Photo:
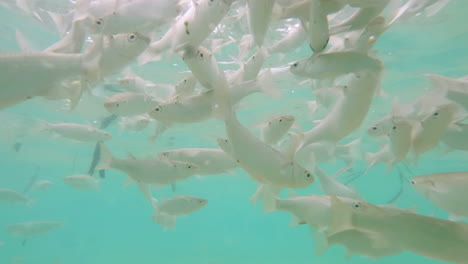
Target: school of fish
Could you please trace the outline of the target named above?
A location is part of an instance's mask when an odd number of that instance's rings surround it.
[[[54,122],[38,115],[30,125],[35,136],[53,135],[65,140],[82,144],[92,143],[92,162],[88,171],[63,175],[63,183],[78,191],[98,192],[106,182],[114,180],[111,170],[121,171],[127,178],[125,186],[135,184],[144,199],[154,210],[153,221],[167,229],[175,229],[178,217],[202,213],[209,200],[188,194],[178,194],[177,186],[196,176],[246,173],[259,187],[249,198],[253,206],[261,202],[264,214],[282,210],[292,215],[292,226],[309,225],[314,242],[316,255],[320,255],[333,245],[344,245],[348,257],[357,254],[376,259],[409,251],[427,258],[456,263],[468,263],[468,191],[468,171],[448,171],[416,176],[406,174],[402,183],[451,216],[445,219],[419,214],[413,209],[402,209],[390,204],[378,205],[367,202],[366,198],[340,176],[354,171],[355,162],[364,161],[368,170],[380,163],[385,165],[384,174],[420,166],[421,157],[429,157],[434,150],[468,152],[468,77],[452,78],[427,72],[424,76],[432,85],[431,90],[406,103],[390,95],[382,88],[386,62],[373,47],[393,24],[409,22],[417,16],[429,21],[453,1],[449,0],[109,0],[96,1],[86,0],[55,2],[24,0],[0,1],[0,8],[32,17],[39,24],[53,31],[60,37],[45,49],[35,49],[32,39],[18,30],[15,37],[20,51],[0,53],[0,118],[10,123],[15,136],[7,138],[13,151],[20,152],[26,135],[19,133],[25,125],[4,117],[24,104],[30,108],[48,102],[65,102],[70,115],[83,108],[98,106],[107,114],[90,117],[90,123]],[[147,139],[147,149],[154,148],[166,136],[177,130],[194,139],[208,138],[213,144],[208,147],[165,149],[150,157],[133,153],[123,154],[113,148],[121,136],[105,131],[114,124],[122,131],[137,134],[151,130]],[[37,179],[37,173],[24,191],[17,191],[4,186],[0,187],[0,206],[34,206],[38,201],[32,198],[35,192],[56,188],[53,180]],[[286,94],[299,89],[309,90],[308,97],[300,97],[301,115],[273,111],[254,124],[245,121],[245,112],[258,108],[268,112]],[[13,223],[5,228],[9,233],[24,239],[50,232],[62,226],[62,221],[50,220]],[[371,104],[377,99],[393,102],[391,112],[367,125]],[[137,73],[155,68],[154,76],[177,76],[178,80],[169,84],[143,78]],[[190,126],[217,121],[222,130],[206,128],[201,132]],[[324,168],[325,163],[346,164],[333,177]],[[375,152],[365,151],[361,141],[363,137],[381,148]],[[319,185],[324,194],[296,195],[315,185]],[[173,197],[158,197],[159,188],[172,188]],[[293,84],[281,85],[286,78]],[[302,46],[300,57],[293,59]],[[169,61],[178,60],[175,67]],[[261,98],[252,103],[251,97]],[[101,177],[93,176],[96,169]]]

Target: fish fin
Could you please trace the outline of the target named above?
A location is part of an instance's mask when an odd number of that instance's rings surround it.
[[[297,152],[301,147],[302,143],[304,139],[304,134],[300,132],[296,132],[290,131],[288,133],[290,136],[290,143],[289,141],[287,148],[282,152],[289,161],[294,161]]]
[[[343,145],[337,145],[335,149],[335,156],[339,157],[347,162],[351,163],[355,161],[360,160],[362,159],[361,150],[361,138],[358,138],[347,144]]]
[[[309,224],[310,228],[311,234],[314,240],[315,248],[315,252],[316,256],[321,256],[327,250],[329,246],[327,237],[322,229],[316,227]]]
[[[307,223],[303,220],[302,220],[296,216],[294,215],[292,215],[291,220],[290,227],[292,227],[292,228],[297,226],[299,225],[303,225]]]
[[[294,191],[293,189],[289,189],[288,192],[289,197],[297,197],[298,196]]]
[[[347,204],[343,202],[335,195],[330,195],[331,205],[331,222],[327,234],[328,238],[329,237],[340,232],[347,230],[354,229],[352,222],[352,209]]]
[[[253,35],[249,34],[247,34],[242,36],[239,42],[238,49],[239,47],[239,55],[238,59],[241,60],[247,56],[254,46],[255,41]]]
[[[157,122],[156,125],[154,134],[150,137],[150,142],[153,143],[161,136],[161,134],[165,132],[171,125],[172,124],[167,123]]]
[[[176,192],[176,185],[177,184],[173,183],[172,182],[171,187],[172,192]]]
[[[273,212],[277,210],[276,205],[276,198],[279,194],[282,188],[267,184],[259,184],[256,192],[250,199],[251,203],[256,206],[257,201],[261,200],[263,203],[263,213],[269,213]]]
[[[102,79],[100,68],[100,64],[103,47],[103,36],[99,35],[95,40],[93,45],[83,54],[83,62],[82,60],[83,70],[84,74],[82,75],[81,80],[82,89],[87,88],[86,90],[90,90],[94,85]]]
[[[364,159],[367,165],[367,167],[368,169],[372,167],[376,164],[381,162],[385,162],[389,161],[388,153],[382,154],[381,151],[377,151],[379,152],[368,152],[364,154]]]
[[[142,193],[145,199],[149,200],[147,201],[152,201],[152,197],[150,189],[148,184],[141,183],[137,183],[137,185],[139,189]]]
[[[460,222],[465,220],[467,218],[465,217],[454,214],[450,214],[448,218],[448,220],[456,222]]]
[[[113,156],[106,146],[101,142],[97,143],[100,145],[100,152],[101,154],[97,163],[96,168],[97,170],[110,169],[111,167],[111,163],[113,159]]]
[[[270,69],[264,69],[259,75],[257,78],[257,84],[262,92],[271,96],[275,98],[277,98],[281,97],[281,92],[277,86],[273,83],[273,78],[272,73]]]
[[[16,29],[15,35],[16,33],[16,39],[17,43],[19,46],[21,50],[21,51],[25,52],[26,51],[33,51],[32,47],[30,43],[26,38],[24,34],[20,30]]]
[[[176,225],[176,216],[167,214],[166,213],[162,213],[158,211],[158,212],[155,213],[152,218],[153,220],[154,221],[159,224],[166,228],[171,229],[175,229]]]
[[[127,153],[127,157],[131,159],[136,160],[137,159],[132,153],[128,152]]]

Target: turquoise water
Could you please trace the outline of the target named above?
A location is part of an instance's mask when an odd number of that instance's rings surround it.
[[[86,92],[76,110],[69,112],[63,101],[54,101],[36,98],[0,111],[1,122],[0,161],[1,170],[0,187],[10,188],[21,192],[39,167],[38,179],[52,181],[55,185],[42,192],[27,192],[35,202],[32,206],[1,205],[0,224],[0,263],[114,263],[192,263],[197,264],[240,263],[443,263],[408,252],[375,260],[355,255],[347,260],[343,246],[332,246],[321,257],[314,254],[315,243],[306,224],[290,229],[290,216],[287,212],[262,213],[260,206],[255,207],[248,201],[258,185],[241,169],[236,169],[234,175],[227,174],[192,177],[177,184],[175,193],[168,187],[152,190],[156,198],[169,198],[175,195],[191,195],[201,197],[209,201],[206,207],[185,217],[178,218],[176,230],[167,230],[152,221],[153,209],[134,184],[124,187],[125,175],[117,170],[107,170],[99,191],[87,192],[72,189],[62,181],[65,176],[87,173],[95,143],[79,143],[37,130],[37,120],[89,124],[108,115],[102,104],[104,98],[90,96]],[[362,152],[378,149],[377,142],[364,133],[370,125],[390,111],[392,98],[407,102],[427,92],[431,85],[422,74],[431,73],[456,78],[466,75],[468,71],[468,30],[466,14],[468,1],[454,0],[433,17],[418,16],[399,21],[381,36],[374,48],[376,55],[384,64],[385,72],[382,87],[390,96],[375,99],[363,125],[343,142],[362,137]],[[156,156],[159,151],[181,148],[217,148],[216,138],[225,137],[224,124],[215,118],[199,123],[173,126],[153,144],[148,143],[153,127],[138,133],[120,130],[115,123],[105,130],[114,135],[106,144],[118,158],[130,153],[139,158]],[[243,100],[238,115],[241,122],[258,133],[251,125],[277,114],[291,114],[306,131],[313,127],[304,102],[313,98],[309,88],[293,75],[288,75],[277,84],[282,88],[282,97],[277,99],[256,93]],[[1,53],[21,50],[15,42],[15,29],[21,30],[35,49],[43,49],[60,39],[52,27],[43,26],[29,16],[5,7],[0,7],[0,49]],[[397,169],[387,175],[384,164],[378,164],[352,183],[367,201],[377,204],[385,203],[397,193],[401,185]],[[174,84],[187,74],[188,69],[179,57],[174,56],[144,65],[131,64],[132,70],[144,78],[159,83]],[[466,152],[457,151],[448,153],[435,149],[423,155],[418,166],[410,169],[415,175],[442,172],[468,170]],[[46,234],[29,239],[23,245],[23,239],[12,236],[3,228],[13,223],[38,220],[63,222],[64,226]],[[402,208],[417,207],[418,213],[447,219],[447,213],[431,204],[407,185],[396,204]],[[304,43],[298,50],[292,51],[283,58],[270,56],[262,67],[279,67],[311,55],[308,45]],[[230,55],[236,56],[236,46],[231,44],[217,54],[218,61],[230,61]],[[343,162],[322,164],[328,174],[333,174],[345,166]],[[297,190],[300,195],[323,193],[316,183],[305,189]],[[363,161],[358,159],[355,172],[361,175],[365,168]],[[19,141],[23,145],[18,153],[13,148],[13,144]],[[114,84],[117,75],[104,82]],[[274,29],[270,28],[269,35],[274,36]]]

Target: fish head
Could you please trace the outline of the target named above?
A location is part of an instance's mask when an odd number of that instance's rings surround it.
[[[425,195],[426,192],[437,189],[436,188],[436,186],[435,182],[428,177],[426,176],[418,176],[411,179],[411,184],[415,190],[424,195]]]
[[[196,208],[200,209],[206,206],[208,202],[208,200],[197,197],[191,197],[190,201],[194,206]]]
[[[192,75],[191,75],[184,78],[177,84],[175,88],[178,93],[182,93],[186,94],[187,93],[191,93],[194,89],[197,82],[197,79]]]
[[[293,124],[295,121],[295,120],[294,116],[288,115],[281,115],[272,120],[268,123],[271,126],[275,125],[273,126],[285,127],[290,128]]]
[[[297,188],[305,188],[314,183],[315,178],[309,170],[305,169],[296,163],[295,162],[291,165],[293,166],[293,170],[292,174],[294,186]]]
[[[171,157],[170,153],[172,152],[168,151],[161,151],[163,152],[159,152],[158,155],[160,158],[167,159]]]
[[[230,143],[229,139],[225,138],[217,138],[217,140],[216,140],[219,147],[226,153],[230,155],[232,154],[232,147]]]
[[[107,111],[113,114],[120,115],[121,113],[120,109],[121,110],[123,105],[128,103],[128,100],[119,96],[113,96],[105,100],[104,105]]]
[[[160,104],[154,107],[148,112],[149,116],[156,120],[164,122],[164,121],[171,122],[172,118],[172,117],[180,115],[180,103],[176,101],[171,101],[173,102],[169,102],[161,104]]]
[[[189,176],[197,174],[199,170],[199,166],[195,164],[186,162],[172,161],[172,162],[175,166],[178,173],[178,175],[185,176]]]
[[[393,118],[389,117],[385,117],[370,127],[367,131],[368,135],[372,136],[373,137],[381,137],[389,134],[392,130],[394,126]]]
[[[290,67],[290,72],[296,75],[303,76],[305,74],[306,62],[305,60],[301,60],[301,61],[294,62]]]
[[[113,35],[109,36],[107,40],[107,44],[103,51],[106,55],[110,57],[115,56],[119,56],[127,59],[132,60],[142,53],[150,44],[150,38],[141,34],[137,32],[128,34],[126,33]]]

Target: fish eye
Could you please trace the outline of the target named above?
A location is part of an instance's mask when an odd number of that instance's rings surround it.
[[[358,202],[357,202],[353,204],[353,208],[357,208],[356,209],[361,207],[360,203]]]
[[[132,33],[133,34],[128,35],[128,40],[131,41],[135,40],[136,39],[136,35]]]
[[[371,128],[373,129],[372,130],[376,131],[377,129],[377,127],[375,126]]]
[[[187,165],[187,168],[190,169],[193,167],[191,165]]]
[[[103,24],[103,20],[100,18],[99,18],[95,20],[95,24],[99,26],[101,26]]]
[[[228,143],[228,139],[223,140],[226,142],[224,143]]]
[[[395,126],[393,126],[393,130],[394,130],[398,127]]]
[[[434,116],[438,116],[440,114],[438,112],[434,112],[433,115]]]
[[[411,184],[413,185],[417,183],[413,180],[411,180]]]
[[[311,173],[308,171],[306,171],[306,177],[309,178],[311,177]]]
[[[160,112],[161,111],[161,107],[159,106],[158,106],[154,109],[156,112]]]
[[[280,124],[282,121],[282,119],[279,119]]]
[[[203,53],[200,53],[200,58],[204,59],[202,58],[204,57]]]
[[[256,60],[254,59],[256,58],[254,54],[252,57],[252,60]]]
[[[297,67],[299,63],[297,62],[292,65],[293,67]]]
[[[118,104],[117,102],[116,107],[119,107],[119,103]]]

